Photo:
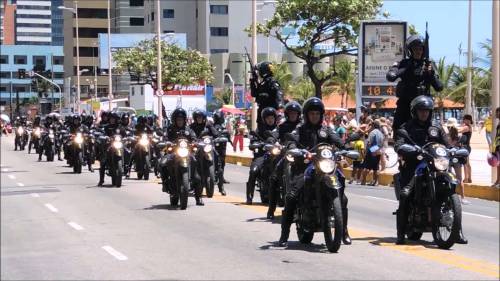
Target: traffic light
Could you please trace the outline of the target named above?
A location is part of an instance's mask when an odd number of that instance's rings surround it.
[[[24,69],[18,69],[18,78],[21,79],[25,79],[26,77],[26,70]]]

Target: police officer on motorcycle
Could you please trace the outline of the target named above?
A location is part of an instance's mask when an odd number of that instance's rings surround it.
[[[104,132],[105,136],[112,138],[116,133],[120,131],[119,117],[117,113],[111,112],[104,112],[101,116],[101,120],[100,127]],[[99,148],[100,150],[99,156],[100,158],[99,179],[98,186],[102,186],[104,182],[106,168],[107,168],[106,156],[107,152],[107,143],[101,143]]]
[[[184,137],[186,137],[190,143],[196,139],[196,135],[194,131],[187,125],[187,115],[186,111],[182,108],[177,108],[171,113],[171,118],[172,122],[167,129],[167,140],[171,142],[176,142],[181,132],[184,132]],[[164,181],[168,179],[168,175],[173,175],[173,170],[174,160],[175,154],[168,154],[166,163],[162,163],[162,180]],[[196,205],[203,206],[202,194],[201,185],[199,182],[192,182],[195,186],[195,195]],[[192,172],[196,174],[196,169],[194,169],[194,165],[192,165]],[[166,169],[169,171],[167,176],[165,175],[164,170]],[[192,177],[196,179],[196,176]],[[162,190],[165,192],[167,190]]]
[[[398,97],[397,106],[394,118],[393,127],[393,131],[396,132],[402,124],[408,121],[412,118],[410,112],[410,104],[413,99],[420,95],[425,95],[430,96],[430,85],[438,92],[442,90],[443,86],[434,70],[433,63],[426,61],[429,58],[424,58],[424,39],[418,35],[411,35],[406,42],[406,53],[408,57],[399,62],[394,64],[387,73],[386,78],[388,81],[393,82],[400,78],[396,88],[396,96]]]
[[[193,123],[189,124],[189,128],[195,132],[197,138],[199,138],[203,135],[208,135],[214,138],[217,137],[218,133],[217,132],[212,124],[207,123],[207,117],[206,112],[205,112],[201,110],[197,109],[192,113],[192,117]]]
[[[33,140],[34,133],[36,129],[41,127],[41,117],[38,115],[36,115],[33,122],[32,127],[33,131],[30,137],[29,143],[28,146],[28,154],[30,154],[32,145],[34,145]],[[40,139],[38,139],[38,144],[40,141]],[[38,149],[38,148],[39,147],[35,148]]]
[[[281,145],[286,145],[285,135],[292,132],[300,124],[301,120],[302,107],[299,103],[294,101],[289,101],[285,106],[284,113],[285,121],[278,126],[279,141]],[[273,219],[279,195],[279,188],[282,184],[283,171],[285,162],[281,154],[281,158],[271,177],[269,206],[267,216],[268,219]]]
[[[293,131],[293,139],[288,147],[291,148],[299,147],[307,149],[310,149],[320,143],[327,143],[338,148],[344,148],[344,143],[340,138],[330,127],[323,125],[323,122],[325,110],[323,102],[319,98],[313,97],[305,101],[302,109],[304,122]],[[291,183],[290,190],[287,190],[282,220],[282,226],[281,235],[279,241],[279,246],[286,246],[289,237],[290,227],[293,222],[293,218],[297,202],[297,198],[305,184],[304,169],[292,169]],[[342,210],[344,222],[344,234],[343,238],[344,244],[350,244],[350,238],[347,229],[347,199],[344,194],[345,184],[345,178],[339,176],[339,181],[342,187],[340,189],[340,196],[342,203]]]
[[[422,146],[430,142],[438,143],[450,147],[449,141],[447,135],[439,124],[433,124],[432,119],[432,112],[434,108],[434,102],[430,96],[420,95],[411,101],[411,113],[412,119],[402,125],[395,135],[395,151],[399,153],[399,149],[402,145],[407,144]],[[405,235],[408,213],[408,202],[415,179],[415,172],[418,162],[417,157],[403,157],[403,163],[400,167],[399,185],[401,188],[400,192],[399,205],[397,212],[397,244],[405,244]],[[460,237],[458,243],[466,244],[468,242],[460,229]]]
[[[277,126],[277,112],[275,108],[271,107],[267,107],[262,110],[260,117],[262,124],[257,129],[250,137],[250,143],[261,141],[268,143],[274,143],[278,139]],[[247,183],[246,192],[246,204],[252,204],[254,193],[256,180],[259,173],[264,163],[264,151],[260,150],[259,152],[255,153],[250,167],[249,176]],[[274,136],[270,137],[265,136],[269,134],[265,132],[268,131]]]
[[[251,95],[255,98],[258,105],[258,110],[257,115],[258,117],[262,116],[262,111],[266,108],[271,107],[277,109],[282,106],[283,94],[281,88],[279,84],[273,76],[273,72],[272,70],[273,66],[271,62],[265,61],[257,64],[258,74],[261,78],[260,83],[254,75],[250,80],[251,91]],[[265,125],[263,120],[261,118],[257,118],[258,127]]]

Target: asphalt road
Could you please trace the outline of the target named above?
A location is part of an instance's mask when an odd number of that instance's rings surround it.
[[[317,233],[311,245],[300,245],[293,227],[288,248],[275,247],[280,233],[279,215],[273,222],[265,219],[267,207],[256,205],[248,206],[243,204],[248,168],[228,165],[226,172],[228,196],[205,199],[205,207],[195,206],[191,197],[187,211],[170,209],[168,195],[161,192],[161,186],[153,179],[149,181],[125,180],[122,188],[97,187],[98,174],[85,171],[79,175],[73,174],[64,162],[37,162],[37,156],[13,151],[13,138],[1,137],[1,279],[66,279],[319,279],[499,279],[499,202],[471,199],[471,205],[463,206],[464,231],[469,240],[469,245],[456,245],[450,250],[435,249],[430,233],[424,234],[422,241],[411,245],[395,246],[395,219],[392,213],[397,206],[392,189],[354,186],[348,186],[349,208],[350,213],[349,228],[354,241],[350,246],[342,246],[338,254],[327,253],[321,233]]]

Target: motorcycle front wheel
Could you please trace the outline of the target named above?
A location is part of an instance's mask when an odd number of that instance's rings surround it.
[[[460,198],[457,194],[452,194],[443,202],[436,202],[432,209],[432,221],[433,225],[432,230],[432,234],[435,242],[440,249],[447,249],[451,248],[459,237],[459,235],[461,224],[461,214],[462,214]]]
[[[208,175],[209,175],[208,179],[206,182],[207,186],[206,187],[207,196],[208,198],[212,198],[214,194],[215,178],[215,174],[214,167],[213,165],[209,167],[209,171]]]
[[[187,208],[189,191],[190,187],[189,178],[188,172],[186,171],[182,173],[182,183],[180,193],[180,206],[181,210],[185,210]]]
[[[337,197],[333,199],[332,209],[334,222],[334,233],[332,236],[331,221],[331,215],[328,209],[322,210],[323,215],[322,222],[322,226],[324,234],[325,239],[325,243],[327,247],[329,252],[337,253],[339,249],[341,244],[341,240],[343,232],[343,222],[342,211],[340,199],[337,195]]]

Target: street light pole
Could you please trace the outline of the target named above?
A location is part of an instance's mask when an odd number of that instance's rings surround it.
[[[111,45],[111,39],[110,41],[111,33],[111,14],[110,1],[112,0],[107,0],[107,7],[108,23],[107,21],[108,27],[108,35],[107,39],[108,47],[107,51],[108,53],[108,79],[109,87],[108,89],[109,107],[110,112],[112,109],[113,91],[112,82],[112,65],[111,48],[110,43]]]
[[[232,98],[233,104],[235,107],[235,83],[232,77],[229,73],[225,73],[225,77],[226,75],[230,80],[232,87]]]
[[[500,82],[498,78],[500,75],[500,5],[499,1],[492,1],[492,25],[493,23],[492,32],[492,77],[497,77],[497,79],[494,78],[492,82],[491,97],[492,114],[493,126],[491,134],[491,139],[494,141],[497,133],[496,130],[498,124],[498,120],[495,115],[496,114],[496,110],[500,105]],[[499,175],[496,174],[497,170],[494,166],[492,169],[492,183],[496,181],[496,180]]]
[[[74,1],[75,8],[74,9],[75,16],[76,20],[76,36],[77,66],[77,113],[80,113],[80,95],[81,91],[80,86],[80,65],[79,46],[79,37],[78,8],[78,2]]]
[[[471,114],[472,112],[471,103],[472,105],[472,50],[471,43],[472,39],[471,28],[472,22],[471,24],[472,16],[472,0],[469,0],[468,22],[468,48],[467,75],[467,86],[465,112],[467,114]]]
[[[157,85],[158,107],[158,119],[160,127],[163,127],[162,104],[162,96],[163,92],[162,85],[162,75],[161,52],[161,27],[160,0],[157,0],[157,15],[156,19],[157,23],[157,75]]]
[[[252,0],[252,62],[250,62],[254,67],[257,63],[257,34],[256,30],[257,18],[257,0]],[[257,126],[257,105],[255,101],[255,99],[252,100],[252,105],[251,124],[252,130],[256,130]]]

